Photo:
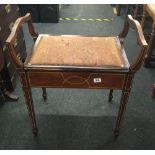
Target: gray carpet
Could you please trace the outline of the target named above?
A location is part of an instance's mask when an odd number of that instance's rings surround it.
[[[19,100],[16,102],[7,102],[0,106],[0,149],[45,149],[49,150],[76,149],[101,149],[105,150],[110,149],[155,149],[155,101],[151,98],[152,88],[154,81],[155,73],[154,69],[150,69],[142,67],[136,74],[127,107],[120,134],[117,140],[114,140],[113,131],[118,110],[121,93],[120,91],[114,91],[113,105],[108,103],[108,96],[109,90],[65,89],[47,89],[48,97],[46,102],[43,101],[41,89],[32,89],[34,104],[36,115],[37,123],[39,130],[39,135],[34,137],[31,130],[31,126],[20,83],[18,78],[16,88],[14,92],[19,95]],[[60,14],[61,17],[95,18],[108,18],[114,20],[110,22],[73,21],[61,21],[57,24],[53,24],[49,23],[45,24],[42,23],[34,24],[39,33],[87,35],[118,35],[123,26],[124,20],[124,16],[119,17],[114,14],[111,5],[66,5],[62,7]],[[130,62],[136,57],[138,48],[136,48],[136,39],[133,31],[131,28],[129,36],[126,41],[126,51]],[[27,33],[26,25],[24,25],[25,38],[28,45],[27,48],[31,48],[31,40]]]

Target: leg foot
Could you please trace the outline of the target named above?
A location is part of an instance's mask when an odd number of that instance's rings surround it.
[[[48,99],[47,98],[47,95],[46,88],[42,88],[43,92],[43,94],[42,95],[44,100]]]
[[[119,130],[114,130],[114,138],[117,139],[119,135]]]
[[[32,130],[35,136],[36,135],[37,135],[38,132],[36,123],[35,114],[33,106],[33,101],[32,97],[31,90],[28,86],[28,88],[24,87],[26,88],[23,88],[24,92],[24,94],[26,101],[28,111],[29,117],[31,121],[32,125]]]
[[[39,129],[35,128],[33,129],[32,130],[32,131],[35,137],[36,136],[38,135],[38,130]]]
[[[110,89],[108,101],[111,102],[113,97],[113,89]]]
[[[20,73],[21,82],[23,86],[22,86],[24,94],[24,95],[26,102],[27,107],[29,116],[32,126],[33,133],[36,135],[37,133],[37,127],[36,122],[34,109],[33,105],[33,101],[32,97],[31,88],[30,88],[28,79],[26,73]]]
[[[122,93],[120,104],[119,110],[116,122],[115,130],[114,131],[115,136],[116,138],[119,134],[119,130],[122,123],[123,116],[125,112],[125,110],[127,103],[128,98],[130,91],[131,90],[123,90]]]

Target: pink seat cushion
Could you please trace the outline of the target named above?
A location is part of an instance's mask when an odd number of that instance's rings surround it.
[[[30,65],[42,65],[63,66],[73,66],[94,67],[123,67],[124,65],[124,61],[122,56],[121,47],[120,43],[117,37],[95,37],[73,36],[57,36],[43,35],[39,35],[39,36],[33,48],[27,64]]]

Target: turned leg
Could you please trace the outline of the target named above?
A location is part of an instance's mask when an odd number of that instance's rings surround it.
[[[123,116],[125,112],[126,104],[127,106],[128,97],[130,93],[130,91],[128,90],[123,90],[122,93],[120,104],[119,110],[116,122],[116,125],[114,131],[115,138],[117,138],[119,134],[119,130],[121,125]]]
[[[110,89],[108,101],[111,102],[113,97],[113,89]]]
[[[31,120],[32,126],[32,130],[34,135],[37,135],[38,133],[38,131],[36,123],[35,114],[33,105],[33,101],[32,96],[31,89],[28,82],[28,78],[26,74],[22,72],[21,74],[20,72],[20,76],[23,90],[24,94],[24,95],[26,102],[27,107],[30,120]]]
[[[42,88],[43,94],[42,95],[44,100],[48,99],[47,98],[47,95],[46,88]]]
[[[150,38],[148,45],[146,59],[145,57],[144,66],[147,67],[151,67],[150,61],[151,59],[153,49],[154,45],[155,35],[155,23],[153,22],[152,30]]]
[[[32,130],[34,135],[37,135],[38,133],[38,131],[36,123],[35,114],[33,106],[33,102],[32,98],[31,89],[27,87],[23,87],[24,94],[26,101],[28,111],[29,115],[32,125]]]

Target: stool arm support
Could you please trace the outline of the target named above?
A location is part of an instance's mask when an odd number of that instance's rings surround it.
[[[16,40],[17,35],[21,27],[24,22],[27,22],[29,31],[34,41],[37,39],[38,35],[38,32],[37,34],[33,26],[31,18],[31,14],[29,13],[28,13],[26,15],[17,19],[13,27],[9,36],[6,41],[6,45],[9,52],[9,54],[12,60],[15,64],[17,68],[23,68],[24,66],[23,62],[21,60],[20,61],[16,55],[17,52],[16,51],[14,47],[14,44]]]
[[[32,23],[31,16],[30,12],[29,14],[28,12],[26,15],[17,19],[12,29],[11,33],[7,39],[7,42],[11,42],[15,40],[17,36],[19,30],[24,22],[27,22],[28,24],[28,28],[30,33],[33,38],[37,38],[38,37],[38,33],[36,33]]]
[[[18,58],[16,55],[16,52],[12,44],[8,42],[6,42],[6,46],[9,52],[9,55],[11,59],[16,66],[18,68],[22,68],[23,70],[24,66],[23,62],[19,59]]]
[[[137,72],[139,68],[140,68],[145,59],[146,54],[147,50],[147,47],[145,46],[143,47],[142,47],[140,52],[138,56],[135,60],[131,65],[130,67],[130,71],[135,73],[136,72]]]
[[[130,26],[128,20],[126,19],[124,23],[124,25],[123,29],[118,36],[119,36],[120,41],[123,45],[124,40],[126,37],[128,33]]]
[[[125,21],[123,30],[119,35],[120,41],[123,45],[124,40],[126,37],[128,33],[130,27],[132,26],[136,32],[137,33],[137,37],[138,45],[140,46],[141,50],[138,56],[132,64],[131,63],[130,70],[131,72],[135,72],[139,69],[143,62],[147,53],[146,54],[148,45],[147,43],[144,36],[140,23],[137,20],[133,19],[131,15],[128,15],[126,20]]]
[[[140,24],[138,21],[133,19],[131,15],[128,15],[128,21],[130,25],[132,25],[137,33],[137,40],[139,45],[141,49],[141,50],[138,56],[135,61],[134,61],[130,67],[130,68],[132,72],[136,72],[141,66],[144,60],[147,53],[146,54],[148,45],[147,43],[144,36],[141,25]]]
[[[138,42],[140,45],[141,46],[147,46],[148,45],[145,39],[142,29],[140,24],[137,20],[133,19],[131,15],[128,15],[128,21],[130,24],[131,25],[132,25],[137,33],[138,41]]]

